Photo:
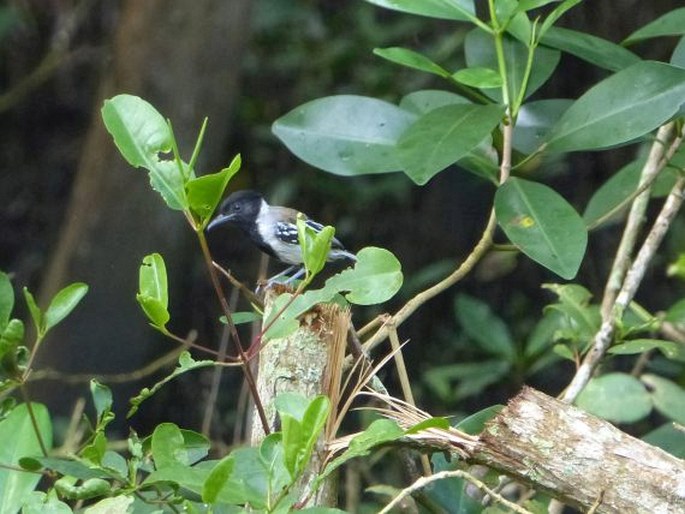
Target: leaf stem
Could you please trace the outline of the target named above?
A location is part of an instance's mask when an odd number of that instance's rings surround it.
[[[32,404],[28,392],[25,382],[19,385],[21,394],[27,407],[27,411],[35,434],[40,447],[43,454],[46,458],[48,454],[47,448],[44,442]]]

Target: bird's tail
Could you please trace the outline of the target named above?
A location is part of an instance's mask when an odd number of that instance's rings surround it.
[[[329,260],[337,261],[338,260],[349,260],[355,262],[358,260],[355,254],[342,249],[331,249],[329,256]]]

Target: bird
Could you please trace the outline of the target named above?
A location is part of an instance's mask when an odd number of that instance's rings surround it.
[[[302,215],[307,226],[319,233],[325,226],[313,220],[296,210],[288,207],[269,205],[261,193],[251,190],[239,190],[229,195],[220,206],[219,212],[205,229],[210,231],[226,224],[230,224],[239,227],[261,251],[290,266],[269,279],[266,284],[271,284],[277,279],[294,271],[299,270],[287,279],[286,283],[293,281],[304,273],[303,259],[298,237],[297,220],[298,214]],[[337,238],[333,237],[327,259],[327,262],[345,260],[356,262],[357,258],[353,253],[349,252]]]

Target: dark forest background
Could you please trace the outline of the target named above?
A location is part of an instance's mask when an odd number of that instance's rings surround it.
[[[137,380],[106,380],[114,374],[131,374],[171,349],[171,343],[149,327],[135,300],[140,260],[149,252],[161,252],[169,267],[172,326],[179,335],[197,330],[199,340],[219,342],[218,310],[196,244],[181,218],[165,207],[141,170],[133,170],[123,161],[104,129],[99,112],[103,99],[124,92],[142,96],[172,121],[182,155],[189,156],[204,115],[210,120],[198,170],[216,172],[241,152],[244,165],[232,186],[259,189],[274,203],[288,203],[337,228],[337,235],[351,249],[374,244],[392,250],[403,264],[406,284],[398,297],[384,308],[391,311],[423,286],[443,275],[467,254],[481,233],[494,189],[456,168],[438,175],[424,187],[416,187],[402,173],[344,179],[314,169],[292,156],[270,132],[270,123],[298,105],[321,96],[344,93],[373,96],[395,102],[408,91],[443,87],[436,79],[386,63],[372,54],[373,47],[408,46],[456,68],[465,32],[448,23],[385,11],[361,1],[270,0],[20,1],[5,2],[0,10],[0,267],[12,275],[16,291],[26,284],[44,303],[60,288],[72,281],[88,282],[91,291],[70,319],[51,333],[37,365],[52,372],[36,376],[30,390],[58,416],[68,416],[77,398],[88,394],[86,377],[97,375],[114,387],[117,412],[124,413],[128,398],[168,372],[168,368]],[[466,293],[487,303],[523,341],[551,295],[536,284],[561,280],[529,260],[507,252],[487,258],[467,281],[435,299],[400,329],[418,403],[433,414],[468,413],[511,397],[524,381],[517,373],[475,395],[441,397],[424,379],[426,372],[438,365],[475,362],[484,357],[465,336],[455,317],[455,295]],[[587,0],[571,11],[560,24],[616,41],[681,3],[675,0]],[[574,154],[535,171],[581,211],[594,190],[622,165],[634,158],[634,147],[607,152]],[[171,384],[141,409],[131,422],[141,433],[165,419],[197,430],[212,399],[213,372],[199,372]],[[226,231],[209,238],[215,255],[245,281],[253,285],[263,260],[239,233]],[[555,76],[534,98],[575,98],[605,73],[565,54]],[[639,299],[655,311],[682,295],[683,289],[663,275],[664,266],[682,247],[682,231],[675,227]],[[578,281],[597,294],[601,292],[619,231],[594,232]],[[241,383],[239,372],[224,372],[210,432],[216,438],[231,443]],[[572,363],[561,359],[524,380],[551,395],[558,393],[573,373]],[[660,39],[635,50],[644,57],[667,60],[676,40]],[[355,322],[367,321],[376,311],[354,311]],[[393,385],[392,370],[384,378]]]

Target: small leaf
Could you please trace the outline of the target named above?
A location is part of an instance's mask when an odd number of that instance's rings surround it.
[[[501,318],[495,315],[488,305],[477,299],[464,294],[458,294],[455,300],[455,308],[457,317],[461,326],[469,337],[476,342],[483,350],[508,360],[513,360],[516,353],[515,345],[508,328]]]
[[[518,98],[528,63],[529,49],[524,44],[506,34],[502,42],[507,71],[507,77],[509,84],[509,94],[512,101]],[[495,70],[499,69],[497,54],[492,36],[481,29],[475,28],[467,34],[464,44],[464,49],[467,66],[487,68]],[[535,52],[535,57],[524,97],[530,96],[546,82],[557,67],[561,55],[559,51],[544,47],[538,47]],[[483,89],[483,93],[498,102],[502,103],[502,94],[500,88]]]
[[[575,210],[559,195],[547,186],[514,177],[510,177],[498,190],[495,197],[495,210],[498,222],[511,242],[530,258],[566,279],[572,279],[576,274],[584,256],[587,243],[587,231],[582,220]]]
[[[14,292],[10,281],[8,275],[0,271],[0,333],[5,329],[10,318],[14,303]]]
[[[157,253],[153,253],[144,257],[139,270],[139,293],[135,296],[138,302],[147,316],[154,326],[163,329],[170,318],[167,308],[168,306],[168,289],[166,267],[163,259],[161,255]]]
[[[672,381],[656,375],[650,374],[645,374],[640,377],[641,381],[648,386],[655,407],[660,413],[676,422],[681,424],[685,423],[685,390],[681,387]]]
[[[372,98],[350,95],[340,95],[318,99],[299,106],[274,122],[271,130],[296,156],[311,165],[332,173],[345,176],[400,171],[402,167],[396,157],[395,146],[400,136],[417,117],[393,104]]]
[[[682,7],[677,9],[672,10],[634,32],[621,43],[626,46],[633,44],[641,40],[665,36],[680,36],[685,34],[685,8]]]
[[[450,20],[465,21],[472,20],[475,16],[475,9],[473,0],[365,0],[370,3],[388,9],[431,17]]]
[[[345,295],[346,299],[355,305],[372,305],[385,302],[394,296],[402,285],[403,278],[400,263],[392,253],[382,248],[372,247],[365,247],[357,255],[357,261],[354,268],[345,270],[329,279],[326,283],[326,288],[332,288],[338,291],[348,291]]]
[[[138,97],[124,94],[116,96],[104,102],[101,112],[106,127],[123,157],[134,167],[145,167],[148,171],[152,187],[159,193],[171,209],[182,210],[188,207],[184,184],[186,180],[183,170],[180,170],[176,162],[162,157],[163,154],[167,154],[172,150],[173,142],[171,131],[165,119],[152,105]]]
[[[542,44],[562,51],[575,56],[599,67],[612,71],[618,71],[636,63],[641,60],[639,56],[623,47],[612,42],[587,33],[559,27],[551,27],[541,40]]]
[[[546,33],[556,22],[562,15],[583,0],[565,0],[552,10],[552,11],[544,20],[540,27],[539,32],[540,37],[544,36]]]
[[[611,346],[607,352],[611,354],[627,355],[644,353],[653,349],[657,349],[665,356],[670,359],[685,362],[685,348],[683,344],[667,340],[649,339],[635,339]]]
[[[88,285],[81,283],[73,283],[59,291],[52,300],[45,313],[44,317],[45,327],[45,331],[49,330],[63,320],[78,304],[88,291]]]
[[[545,312],[559,312],[565,316],[568,328],[563,333],[563,337],[575,341],[589,341],[599,329],[601,324],[601,317],[598,306],[590,303],[592,296],[588,290],[576,284],[544,284],[542,287],[555,293],[559,299],[558,303],[552,304],[545,308]]]
[[[302,256],[306,271],[305,285],[307,284],[322,270],[326,263],[333,239],[334,239],[335,229],[330,226],[326,226],[319,230],[315,230],[312,226],[308,225],[304,216],[300,213],[297,220],[298,241],[302,252]]]
[[[106,386],[100,383],[96,379],[91,379],[90,384],[90,389],[98,420],[100,420],[103,416],[105,414],[111,411],[113,401],[111,390]]]
[[[45,332],[45,324],[42,310],[38,306],[32,293],[25,287],[23,289],[24,297],[33,321],[35,329],[39,336],[42,336]]]
[[[230,315],[234,325],[238,325],[247,323],[251,323],[259,320],[263,318],[259,313],[252,311],[246,311],[244,312],[234,312]],[[225,324],[227,323],[225,315],[219,318],[221,323]]]
[[[673,65],[681,68],[685,68],[685,37],[682,37],[676,46],[672,54],[671,58],[669,62]]]
[[[628,142],[645,135],[670,119],[679,109],[685,98],[685,70],[664,63],[643,61],[624,69],[597,84],[578,99],[564,114],[548,135],[547,150],[557,152],[563,152],[604,148]]]
[[[415,69],[440,76],[444,78],[451,76],[449,72],[425,56],[412,50],[399,47],[392,47],[388,48],[375,48],[372,52],[376,55],[391,62],[410,68]]]
[[[221,199],[229,181],[240,170],[241,164],[241,157],[239,153],[234,158],[228,167],[223,169],[219,172],[212,174],[205,175],[191,179],[186,184],[186,188],[190,209],[205,222],[210,219]]]
[[[468,416],[454,426],[457,429],[468,434],[477,435],[483,431],[487,422],[494,418],[505,407],[502,405],[493,405]]]
[[[592,379],[578,397],[576,404],[588,412],[607,420],[618,423],[630,423],[638,421],[647,416],[652,408],[652,402],[649,394],[638,379],[624,373],[610,373],[597,378]]]
[[[494,88],[501,87],[502,83],[502,79],[499,73],[493,69],[481,67],[469,67],[458,71],[452,75],[453,79],[468,86],[479,88]]]
[[[415,183],[422,185],[426,183],[436,174],[465,156],[479,145],[500,122],[504,113],[504,107],[497,105],[484,106],[471,104],[461,104],[457,105],[449,105],[433,110],[421,116],[401,137],[397,146],[398,156],[406,173]]]

